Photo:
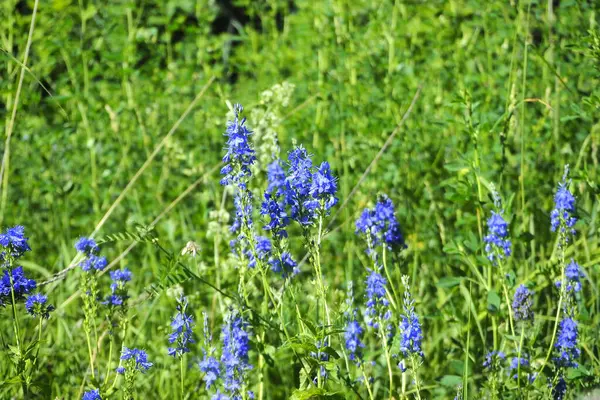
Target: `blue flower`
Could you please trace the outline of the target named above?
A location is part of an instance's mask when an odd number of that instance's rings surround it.
[[[147,360],[147,354],[145,351],[135,348],[131,349],[124,347],[122,352],[121,359],[122,360],[127,362],[127,368],[131,368],[135,371],[140,371],[144,373],[154,365]]]
[[[366,305],[367,309],[365,314],[368,316],[367,325],[377,329],[379,328],[379,322],[382,320],[388,320],[391,315],[389,311],[389,302],[386,297],[386,290],[387,280],[374,269],[371,270],[366,280],[366,296],[367,300]]]
[[[96,254],[99,250],[99,248],[97,244],[94,239],[85,237],[80,237],[76,243],[75,245],[75,249],[79,252],[86,254]]]
[[[221,181],[221,185],[225,185],[236,184],[245,187],[245,182],[251,175],[251,171],[250,167],[256,160],[255,152],[249,139],[251,133],[245,125],[246,118],[240,119],[240,115],[243,110],[242,105],[236,104],[234,107],[235,118],[233,122],[228,122],[226,133],[227,138],[227,150],[223,160],[224,166],[220,172],[224,176]]]
[[[24,275],[23,267],[19,266],[11,270],[6,269],[3,271],[3,275],[0,281],[0,306],[4,306],[12,303],[11,284],[11,278],[12,276],[15,300],[17,302],[23,299],[25,294],[29,293],[36,288],[37,285],[34,279],[29,279]]]
[[[565,380],[563,375],[559,375],[556,385],[552,387],[552,391],[553,399],[556,400],[561,400],[565,399],[567,390],[567,385],[566,380]]]
[[[112,281],[111,286],[111,293],[106,299],[103,304],[111,306],[123,306],[128,298],[126,286],[125,287],[126,282],[130,281],[132,277],[132,274],[130,270],[126,268],[124,268],[121,270],[110,271],[110,276]]]
[[[230,397],[224,394],[219,391],[217,391],[211,398],[211,400],[230,400]]]
[[[170,344],[176,344],[176,347],[168,347],[168,355],[175,357],[182,357],[184,353],[189,352],[189,344],[194,343],[193,336],[193,328],[194,324],[193,317],[187,314],[187,309],[188,303],[186,298],[182,296],[182,297],[178,299],[178,303],[177,308],[178,312],[171,323],[172,331],[168,340]]]
[[[222,337],[223,345],[221,358],[221,362],[224,367],[224,388],[232,397],[232,399],[241,399],[241,394],[246,384],[246,372],[253,368],[249,361],[249,355],[250,345],[248,329],[248,325],[238,313],[233,312],[227,317],[225,325],[222,328]]]
[[[396,249],[400,250],[406,247],[406,246],[395,212],[394,204],[388,196],[383,194],[379,196],[378,201],[373,209],[366,208],[356,222],[356,234],[365,234],[370,242],[370,246],[375,247],[383,243],[389,250]]]
[[[362,357],[362,348],[364,348],[364,345],[361,339],[363,332],[363,330],[359,323],[354,316],[347,322],[344,335],[346,349],[349,351],[349,359],[357,362],[357,364],[360,364]]]
[[[278,202],[271,194],[265,192],[264,196],[265,200],[262,202],[260,213],[261,215],[269,218],[269,222],[264,225],[263,229],[272,232],[273,236],[280,237],[287,237],[287,232],[285,228],[289,223],[289,218],[283,205]]]
[[[220,373],[220,364],[218,360],[213,356],[209,356],[205,353],[203,359],[198,364],[201,371],[205,374],[203,379],[204,379],[206,385],[206,389],[210,389],[211,386],[218,380]]]
[[[12,227],[8,228],[5,232],[0,234],[0,245],[6,249],[7,249],[9,253],[12,258],[17,258],[21,257],[24,253],[31,250],[28,244],[28,238],[24,236],[24,227],[19,225]],[[0,260],[5,260],[6,255],[3,251],[0,255]]]
[[[558,185],[557,191],[554,197],[555,206],[551,213],[551,229],[553,233],[560,228],[561,233],[566,233],[567,229],[573,234],[577,233],[574,228],[577,219],[570,214],[575,211],[575,198],[569,190],[568,188],[570,181],[568,178],[568,174],[569,170],[567,165],[561,182]]]
[[[405,286],[405,289],[403,303],[403,314],[399,325],[400,341],[400,350],[406,358],[411,355],[416,355],[423,356],[422,347],[422,342],[423,336],[422,329],[419,318],[414,309],[414,300],[411,295],[407,276],[403,276],[402,280]]]
[[[279,159],[278,159],[270,163],[267,167],[267,174],[268,186],[265,192],[274,196],[278,196],[283,193],[285,186],[286,177],[285,172],[283,168]]]
[[[310,195],[315,199],[323,203],[325,210],[328,210],[337,204],[338,200],[335,196],[337,191],[337,187],[336,180],[331,173],[330,164],[324,160],[313,174],[310,189]]]
[[[102,400],[98,389],[93,389],[88,391],[83,394],[82,400]]]
[[[120,366],[116,368],[116,372],[121,375],[123,375],[124,374],[126,370],[123,366]]]
[[[567,368],[572,367],[576,367],[579,365],[575,360],[579,358],[581,352],[578,346],[578,330],[576,321],[569,317],[565,317],[560,323],[559,331],[557,341],[554,347],[559,351],[559,356],[554,359],[558,366]]]
[[[568,293],[575,292],[579,292],[581,289],[581,279],[584,275],[579,264],[572,259],[571,258],[571,262],[565,267],[566,290]],[[561,282],[560,280],[555,283],[557,288],[561,288]]]
[[[495,263],[497,258],[501,260],[511,255],[511,241],[507,239],[508,233],[508,225],[503,216],[503,211],[497,212],[493,211],[491,216],[487,222],[488,230],[489,234],[484,237],[484,242],[486,243],[485,250],[489,260]]]
[[[533,301],[532,297],[533,293],[524,285],[520,285],[515,292],[513,300],[512,305],[515,321],[530,321],[534,319],[534,314],[532,309]]]
[[[485,360],[482,365],[485,368],[491,370],[498,370],[500,367],[501,362],[505,359],[505,353],[501,351],[491,351],[486,354]]]
[[[104,269],[108,264],[106,258],[98,255],[99,250],[98,246],[94,240],[90,238],[81,237],[75,245],[77,251],[84,254],[85,256],[84,260],[79,263],[83,271],[87,272],[94,271],[100,271]]]
[[[271,257],[270,262],[271,266],[271,270],[276,273],[281,273],[284,278],[289,276],[293,276],[297,275],[300,271],[297,263],[289,252],[285,251],[281,253],[281,258]]]
[[[35,317],[47,319],[49,318],[49,313],[54,310],[54,306],[47,304],[47,296],[40,293],[35,293],[37,294],[30,295],[25,302],[25,306],[28,313]]]

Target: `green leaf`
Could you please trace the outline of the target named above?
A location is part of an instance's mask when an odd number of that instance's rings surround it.
[[[455,388],[457,386],[462,383],[463,378],[461,376],[455,375],[444,375],[440,381],[440,383],[444,386],[451,388]]]
[[[499,311],[500,307],[501,300],[500,297],[496,291],[492,290],[488,292],[487,299],[487,308],[490,312],[495,313]]]
[[[444,288],[450,288],[456,286],[460,284],[464,278],[460,277],[444,277],[440,279],[439,279],[437,283],[436,284],[437,287]]]
[[[302,390],[297,390],[292,393],[290,400],[315,400],[319,399],[338,400],[342,400],[346,398],[341,393],[337,392],[329,392],[322,388],[311,387],[313,388]]]

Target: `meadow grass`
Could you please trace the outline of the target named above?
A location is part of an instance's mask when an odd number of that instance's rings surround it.
[[[296,398],[577,398],[599,387],[600,357],[596,332],[599,324],[599,109],[600,33],[595,2],[553,1],[343,1],[198,1],[50,2],[7,0],[0,5],[0,99],[4,132],[0,198],[3,256],[1,344],[2,349],[0,398],[79,398],[94,388],[104,398],[208,398],[218,392],[233,398]],[[277,191],[290,224],[264,231],[273,214],[259,215],[264,193],[272,182],[267,165],[279,158],[292,193]],[[242,103],[255,160],[222,160],[227,150],[226,121],[233,121],[235,103]],[[302,144],[316,168],[289,168],[287,155]],[[5,229],[23,224],[31,251],[22,252],[12,239],[21,235]],[[17,286],[18,266],[37,283],[37,290]],[[230,164],[239,177],[220,185],[223,165]],[[98,247],[73,248],[80,237],[94,237]],[[314,187],[309,196],[297,187],[303,178]],[[322,161],[328,161],[336,190],[325,168],[317,176]],[[380,213],[390,198],[394,213]],[[250,215],[233,201],[255,207]],[[514,297],[521,284],[532,293]],[[100,257],[106,257],[106,266],[94,271]],[[229,227],[237,218],[241,228],[232,232]],[[271,239],[266,252],[260,235]],[[285,228],[288,237],[270,235]],[[401,228],[392,230],[391,214]],[[31,296],[38,290],[47,300]],[[298,265],[286,262],[287,252]]]

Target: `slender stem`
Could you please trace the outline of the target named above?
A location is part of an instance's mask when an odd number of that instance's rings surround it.
[[[92,378],[95,378],[94,364],[93,361],[93,354],[91,342],[90,332],[86,329],[86,334],[88,350],[90,363],[90,366]]]
[[[417,369],[415,363],[415,359],[414,355],[409,358],[411,358],[412,370],[414,381],[415,382],[417,399],[421,400],[420,390],[420,386],[417,374]]]
[[[181,399],[183,400],[184,396],[184,357],[185,356],[181,355],[180,360],[180,389]]]
[[[369,381],[369,380],[364,369],[364,366],[361,362],[360,367],[360,369],[369,395],[369,399],[371,400],[375,400],[374,399],[371,387]]]
[[[388,343],[387,336],[383,327],[383,321],[380,321],[379,325],[380,329],[380,334],[383,339],[384,348],[387,365],[389,378],[389,398],[392,399],[393,397],[393,374],[390,355]]]
[[[110,368],[112,359],[113,345],[114,340],[113,335],[110,336],[109,349],[109,353],[108,360],[106,368],[106,374],[105,378],[104,385],[106,385],[109,379],[110,374],[111,370]]]
[[[522,351],[522,347],[524,339],[524,327],[525,326],[521,325],[521,332],[519,345],[517,357],[518,362],[517,369],[517,381],[519,393],[521,391],[520,382],[520,370],[521,362],[520,362]]]
[[[13,327],[15,334],[18,352],[19,360],[17,366],[17,371],[21,378],[21,383],[24,397],[27,397],[27,386],[24,377],[24,372],[21,366],[21,361],[23,360],[23,356],[21,346],[20,333],[20,329],[18,320],[18,316],[16,310],[16,298],[14,288],[14,282],[12,274],[12,270],[8,272],[10,283],[12,304],[13,322]]]

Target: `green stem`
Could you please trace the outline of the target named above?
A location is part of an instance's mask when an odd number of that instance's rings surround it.
[[[183,400],[184,396],[184,357],[185,356],[181,355],[180,360],[180,389],[181,399]]]
[[[93,359],[93,354],[91,342],[90,332],[86,329],[86,334],[88,350],[90,363],[90,366],[92,378],[95,378],[95,373]]]
[[[413,356],[411,356],[411,360],[413,377],[415,382],[416,389],[416,393],[417,399],[421,400],[420,391],[420,386],[417,374],[417,369],[415,363],[415,357]]]
[[[374,399],[372,391],[368,378],[364,369],[364,366],[361,362],[360,369],[369,395],[369,399],[371,400],[375,400]]]
[[[113,345],[113,336],[112,334],[110,338],[109,349],[109,353],[107,365],[106,370],[106,374],[104,384],[105,386],[108,382],[111,370],[110,368],[112,359]]]

